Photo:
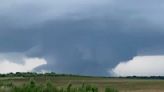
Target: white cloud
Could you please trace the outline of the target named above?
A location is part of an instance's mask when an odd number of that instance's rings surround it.
[[[47,61],[43,58],[34,57],[30,58],[31,57],[27,57],[24,55],[19,56],[18,55],[20,54],[17,54],[18,58],[16,60],[16,57],[13,57],[13,61],[12,59],[11,56],[12,58],[11,54],[3,54],[5,55],[1,54],[0,55],[2,55],[5,57],[1,58],[0,59],[0,73],[7,73],[14,72],[12,73],[19,72],[29,72],[34,71],[32,70],[39,66],[45,64],[47,64]],[[9,56],[7,57],[6,57],[7,55]],[[15,61],[17,60],[17,62]]]
[[[126,62],[122,62],[117,65],[114,69],[111,69],[113,70],[109,72],[112,73],[113,73],[114,76],[134,76],[132,75],[141,76],[164,76],[164,56],[137,56],[135,57],[131,60]]]

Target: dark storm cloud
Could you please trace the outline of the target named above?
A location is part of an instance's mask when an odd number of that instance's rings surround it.
[[[25,1],[15,0],[17,2],[2,2],[5,4],[1,7],[0,20],[0,44],[1,42],[0,49],[1,53],[12,52],[22,52],[31,57],[35,56],[40,57],[44,57],[48,61],[46,65],[41,66],[35,69],[37,71],[43,70],[59,72],[60,73],[73,73],[77,74],[98,75],[108,75],[108,69],[112,68],[121,61],[125,61],[129,60],[135,56],[144,53],[144,50],[148,48],[152,49],[158,47],[163,49],[164,45],[164,33],[162,25],[164,19],[158,16],[164,15],[161,11],[163,9],[162,5],[163,1],[157,0],[155,3],[154,0],[134,0],[134,3],[130,0],[113,0],[109,1],[105,0],[100,1],[76,0],[72,0],[66,3],[65,0],[57,1],[42,1],[31,1],[23,0]],[[158,51],[154,53],[159,54]],[[150,53],[153,53],[153,49]]]
[[[43,34],[44,34],[44,38],[43,42],[44,46],[44,55],[46,52],[49,58],[53,58],[54,62],[51,62],[48,68],[61,71],[64,72],[70,72],[84,74],[97,74],[105,75],[105,72],[103,72],[117,64],[119,61],[123,61],[128,60],[132,58],[137,55],[139,51],[145,48],[156,46],[164,46],[163,42],[163,38],[164,34],[161,34],[157,32],[145,32],[143,28],[139,26],[137,27],[140,32],[136,31],[132,32],[121,32],[124,27],[119,24],[115,24],[113,26],[113,22],[118,22],[116,20],[111,23],[111,21],[105,22],[106,23],[103,22],[108,20],[101,21],[94,19],[96,20],[76,21],[63,21],[63,22],[59,24],[53,23],[52,22],[47,24],[47,27],[45,24],[44,27],[45,29],[51,28],[50,30],[46,30]],[[146,30],[158,30],[160,31],[162,29],[155,28],[150,24],[149,23],[150,27]],[[131,30],[136,30],[136,26],[134,24]],[[98,25],[96,23],[104,24],[102,28]],[[52,25],[58,25],[53,27],[52,26]],[[52,30],[56,30],[57,31],[52,31]]]

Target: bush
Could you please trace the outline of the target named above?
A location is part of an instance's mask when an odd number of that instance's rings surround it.
[[[48,80],[43,90],[43,92],[59,92],[55,86],[53,86],[53,84],[49,81]]]
[[[29,83],[25,84],[21,87],[14,87],[12,90],[12,92],[42,92],[41,89],[42,91],[42,87],[37,85],[36,85],[35,81],[31,79]]]
[[[55,87],[52,83],[51,81],[47,81],[46,84],[42,85],[36,84],[36,82],[32,79],[31,78],[29,82],[25,84],[20,87],[15,86],[11,83],[13,82],[7,82],[9,83],[5,84],[5,87],[8,87],[6,88],[11,90],[9,91],[2,91],[5,92],[98,92],[98,88],[95,86],[91,85],[87,85],[83,83],[80,87],[74,87],[71,83],[67,84],[69,85],[65,87],[62,87],[58,88],[60,87]],[[118,92],[118,90],[110,88],[106,88],[105,91],[106,92]],[[1,92],[1,89],[0,91]]]
[[[113,88],[105,88],[105,92],[117,92],[119,91]]]

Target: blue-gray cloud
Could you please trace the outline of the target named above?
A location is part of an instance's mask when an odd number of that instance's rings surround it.
[[[55,0],[51,1],[51,0],[46,1],[42,0],[41,1],[23,0],[15,0],[15,2],[11,2],[7,1],[2,2],[3,6],[0,7],[1,12],[0,15],[0,44],[0,53],[13,52],[21,52],[25,53],[28,57],[44,57],[48,61],[47,64],[36,68],[36,71],[45,70],[63,73],[87,74],[90,75],[108,75],[108,70],[112,68],[116,65],[121,61],[127,61],[131,59],[139,54],[143,54],[148,47],[150,52],[145,54],[153,53],[157,54],[161,54],[161,52],[150,50],[158,47],[162,50],[164,46],[164,33],[162,24],[164,20],[161,16],[164,15],[161,11],[163,9],[162,5],[163,1],[159,0],[156,1],[152,0],[147,0],[143,1],[139,0],[134,0],[134,3],[130,0],[126,0],[126,2],[121,0],[95,0],[91,1],[85,0],[70,0],[70,2],[63,0],[59,1]]]

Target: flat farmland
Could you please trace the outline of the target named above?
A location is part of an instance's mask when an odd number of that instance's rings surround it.
[[[114,88],[118,90],[120,91],[118,92],[164,92],[164,80],[152,79],[135,79],[117,78],[107,78],[83,77],[34,77],[34,81],[35,80],[37,84],[42,84],[46,83],[47,80],[50,80],[54,86],[61,87],[67,86],[68,83],[71,83],[74,87],[79,86],[83,83],[93,85],[97,87],[98,87],[99,92],[105,92],[105,88],[107,87]],[[31,79],[29,78],[0,78],[1,81],[11,81],[14,85],[19,86],[23,85],[23,84],[28,82]]]

